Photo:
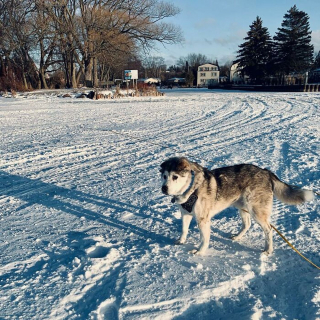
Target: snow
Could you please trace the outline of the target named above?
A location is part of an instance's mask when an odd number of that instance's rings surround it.
[[[116,100],[92,100],[60,97],[54,93],[19,95],[15,98],[0,98],[1,151],[0,162],[0,285],[0,319],[229,319],[320,319],[320,272],[300,257],[274,232],[275,251],[269,258],[261,254],[265,240],[260,228],[255,222],[242,242],[232,242],[229,237],[240,228],[241,221],[235,209],[229,208],[212,220],[210,248],[203,257],[187,254],[199,242],[199,231],[193,221],[187,243],[180,246],[173,245],[181,229],[180,212],[160,191],[159,164],[172,155],[184,155],[206,167],[212,168],[240,163],[251,163],[270,169],[288,183],[319,191],[319,115],[320,93],[258,93],[211,91],[204,89],[165,90],[165,97],[124,98]],[[319,196],[314,201],[297,207],[287,206],[275,201],[272,223],[310,260],[319,265],[320,228]]]

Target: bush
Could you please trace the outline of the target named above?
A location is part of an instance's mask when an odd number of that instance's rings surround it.
[[[26,89],[23,83],[22,79],[17,78],[16,76],[11,73],[8,74],[8,75],[0,77],[0,91],[13,91],[11,90],[18,91],[26,91]]]

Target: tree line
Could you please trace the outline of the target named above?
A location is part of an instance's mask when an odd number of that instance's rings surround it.
[[[301,81],[305,80],[306,73],[313,68],[320,68],[320,52],[314,61],[314,48],[311,42],[311,33],[308,14],[300,10],[294,5],[287,12],[284,16],[283,22],[273,38],[269,34],[268,28],[264,27],[262,20],[259,15],[251,25],[244,42],[240,45],[237,54],[238,72],[241,72],[243,78],[247,76],[252,83],[259,84],[269,82],[271,78],[275,83],[279,84],[284,83],[285,76],[292,75],[300,75]]]
[[[187,84],[191,86],[196,84],[198,66],[207,63],[214,63],[219,66],[220,75],[228,79],[230,75],[230,69],[233,63],[237,64],[237,70],[241,75],[243,80],[246,79],[253,84],[284,84],[285,78],[291,75],[301,82],[305,81],[307,72],[314,69],[320,68],[320,50],[314,59],[314,48],[311,42],[311,33],[308,14],[293,6],[288,11],[284,16],[283,22],[273,38],[270,35],[268,28],[264,27],[262,19],[258,16],[250,26],[243,43],[239,45],[236,60],[227,62],[223,65],[219,65],[218,61],[212,61],[202,54],[190,54],[185,57],[180,57],[174,66],[169,67],[169,76],[185,77]],[[313,78],[309,76],[310,81],[320,82],[318,78]]]
[[[180,28],[170,23],[163,22],[165,18],[172,17],[179,13],[179,9],[170,3],[159,0],[0,0],[0,90],[19,89],[48,88],[48,81],[52,80],[53,75],[57,75],[62,72],[66,87],[77,87],[81,81],[85,85],[97,86],[99,81],[109,79],[112,73],[131,62],[131,65],[141,64],[137,56],[151,49],[155,43],[170,44],[177,43],[182,40],[182,34]]]
[[[122,78],[123,69],[139,69],[139,77],[158,77],[164,82],[173,77],[182,77],[186,79],[186,83],[191,86],[196,84],[198,66],[209,62],[219,64],[210,60],[203,54],[190,54],[185,57],[180,57],[174,66],[166,67],[163,57],[150,56],[148,53],[155,43],[172,44],[181,42],[183,38],[180,28],[172,24],[164,22],[164,18],[173,17],[179,13],[179,8],[160,0],[0,0],[0,90],[25,90],[60,85],[70,88],[82,85],[95,86],[110,79]],[[273,39],[259,16],[252,24],[237,53],[238,72],[257,84],[269,82],[283,83],[288,74],[304,74],[312,68],[320,68],[320,51],[314,60],[314,49],[311,43],[311,34],[308,15],[294,6],[285,15],[281,26]],[[228,62],[220,67],[220,76],[228,76],[232,62]]]
[[[218,61],[211,61],[203,54],[190,54],[177,60],[176,65],[169,67],[166,74],[162,74],[161,79],[164,83],[169,77],[180,77],[185,78],[187,85],[192,86],[196,85],[197,81],[197,72],[200,65],[207,63],[213,63],[219,66],[220,76],[224,77],[228,80],[230,73],[230,69],[233,63],[237,63],[237,70],[241,75],[243,80],[245,79],[249,81],[253,84],[283,84],[289,75],[302,83],[306,80],[307,72],[314,69],[320,68],[320,50],[314,59],[314,48],[311,42],[311,33],[308,14],[293,6],[288,11],[284,16],[283,22],[273,38],[270,35],[268,28],[264,27],[262,19],[258,16],[252,23],[243,43],[239,45],[236,60],[227,62],[223,65],[219,65]],[[318,82],[320,79],[310,76],[308,80]]]

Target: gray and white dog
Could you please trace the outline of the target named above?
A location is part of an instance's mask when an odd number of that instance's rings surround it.
[[[231,239],[239,240],[245,235],[251,224],[251,217],[260,225],[265,234],[265,254],[271,254],[273,250],[272,229],[269,220],[272,211],[273,195],[282,202],[291,205],[296,205],[315,199],[312,191],[294,188],[283,182],[274,174],[270,171],[250,164],[243,164],[211,170],[205,168],[194,162],[190,161],[183,157],[172,157],[161,164],[162,192],[166,195],[173,196],[172,202],[177,203],[182,215],[182,233],[176,244],[185,244],[189,227],[193,216],[196,220],[200,230],[201,242],[199,248],[189,252],[198,255],[204,254],[209,245],[210,231],[210,219],[223,210],[231,206],[238,208],[243,222],[241,231]]]

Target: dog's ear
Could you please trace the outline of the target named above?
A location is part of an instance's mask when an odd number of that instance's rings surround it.
[[[160,166],[161,167],[160,171],[164,172],[165,170],[170,171],[181,172],[179,173],[186,171],[191,171],[191,164],[186,158],[182,157],[172,157],[174,158],[170,158],[162,163]]]
[[[193,171],[195,173],[197,173],[201,171],[202,169],[202,167],[198,164],[195,162],[190,162],[190,167],[192,172]]]
[[[164,162],[160,165],[160,171],[162,174],[165,170],[166,161]]]
[[[191,171],[191,166],[189,161],[185,158],[181,158],[180,157],[179,162],[177,166],[176,171],[179,172]]]

